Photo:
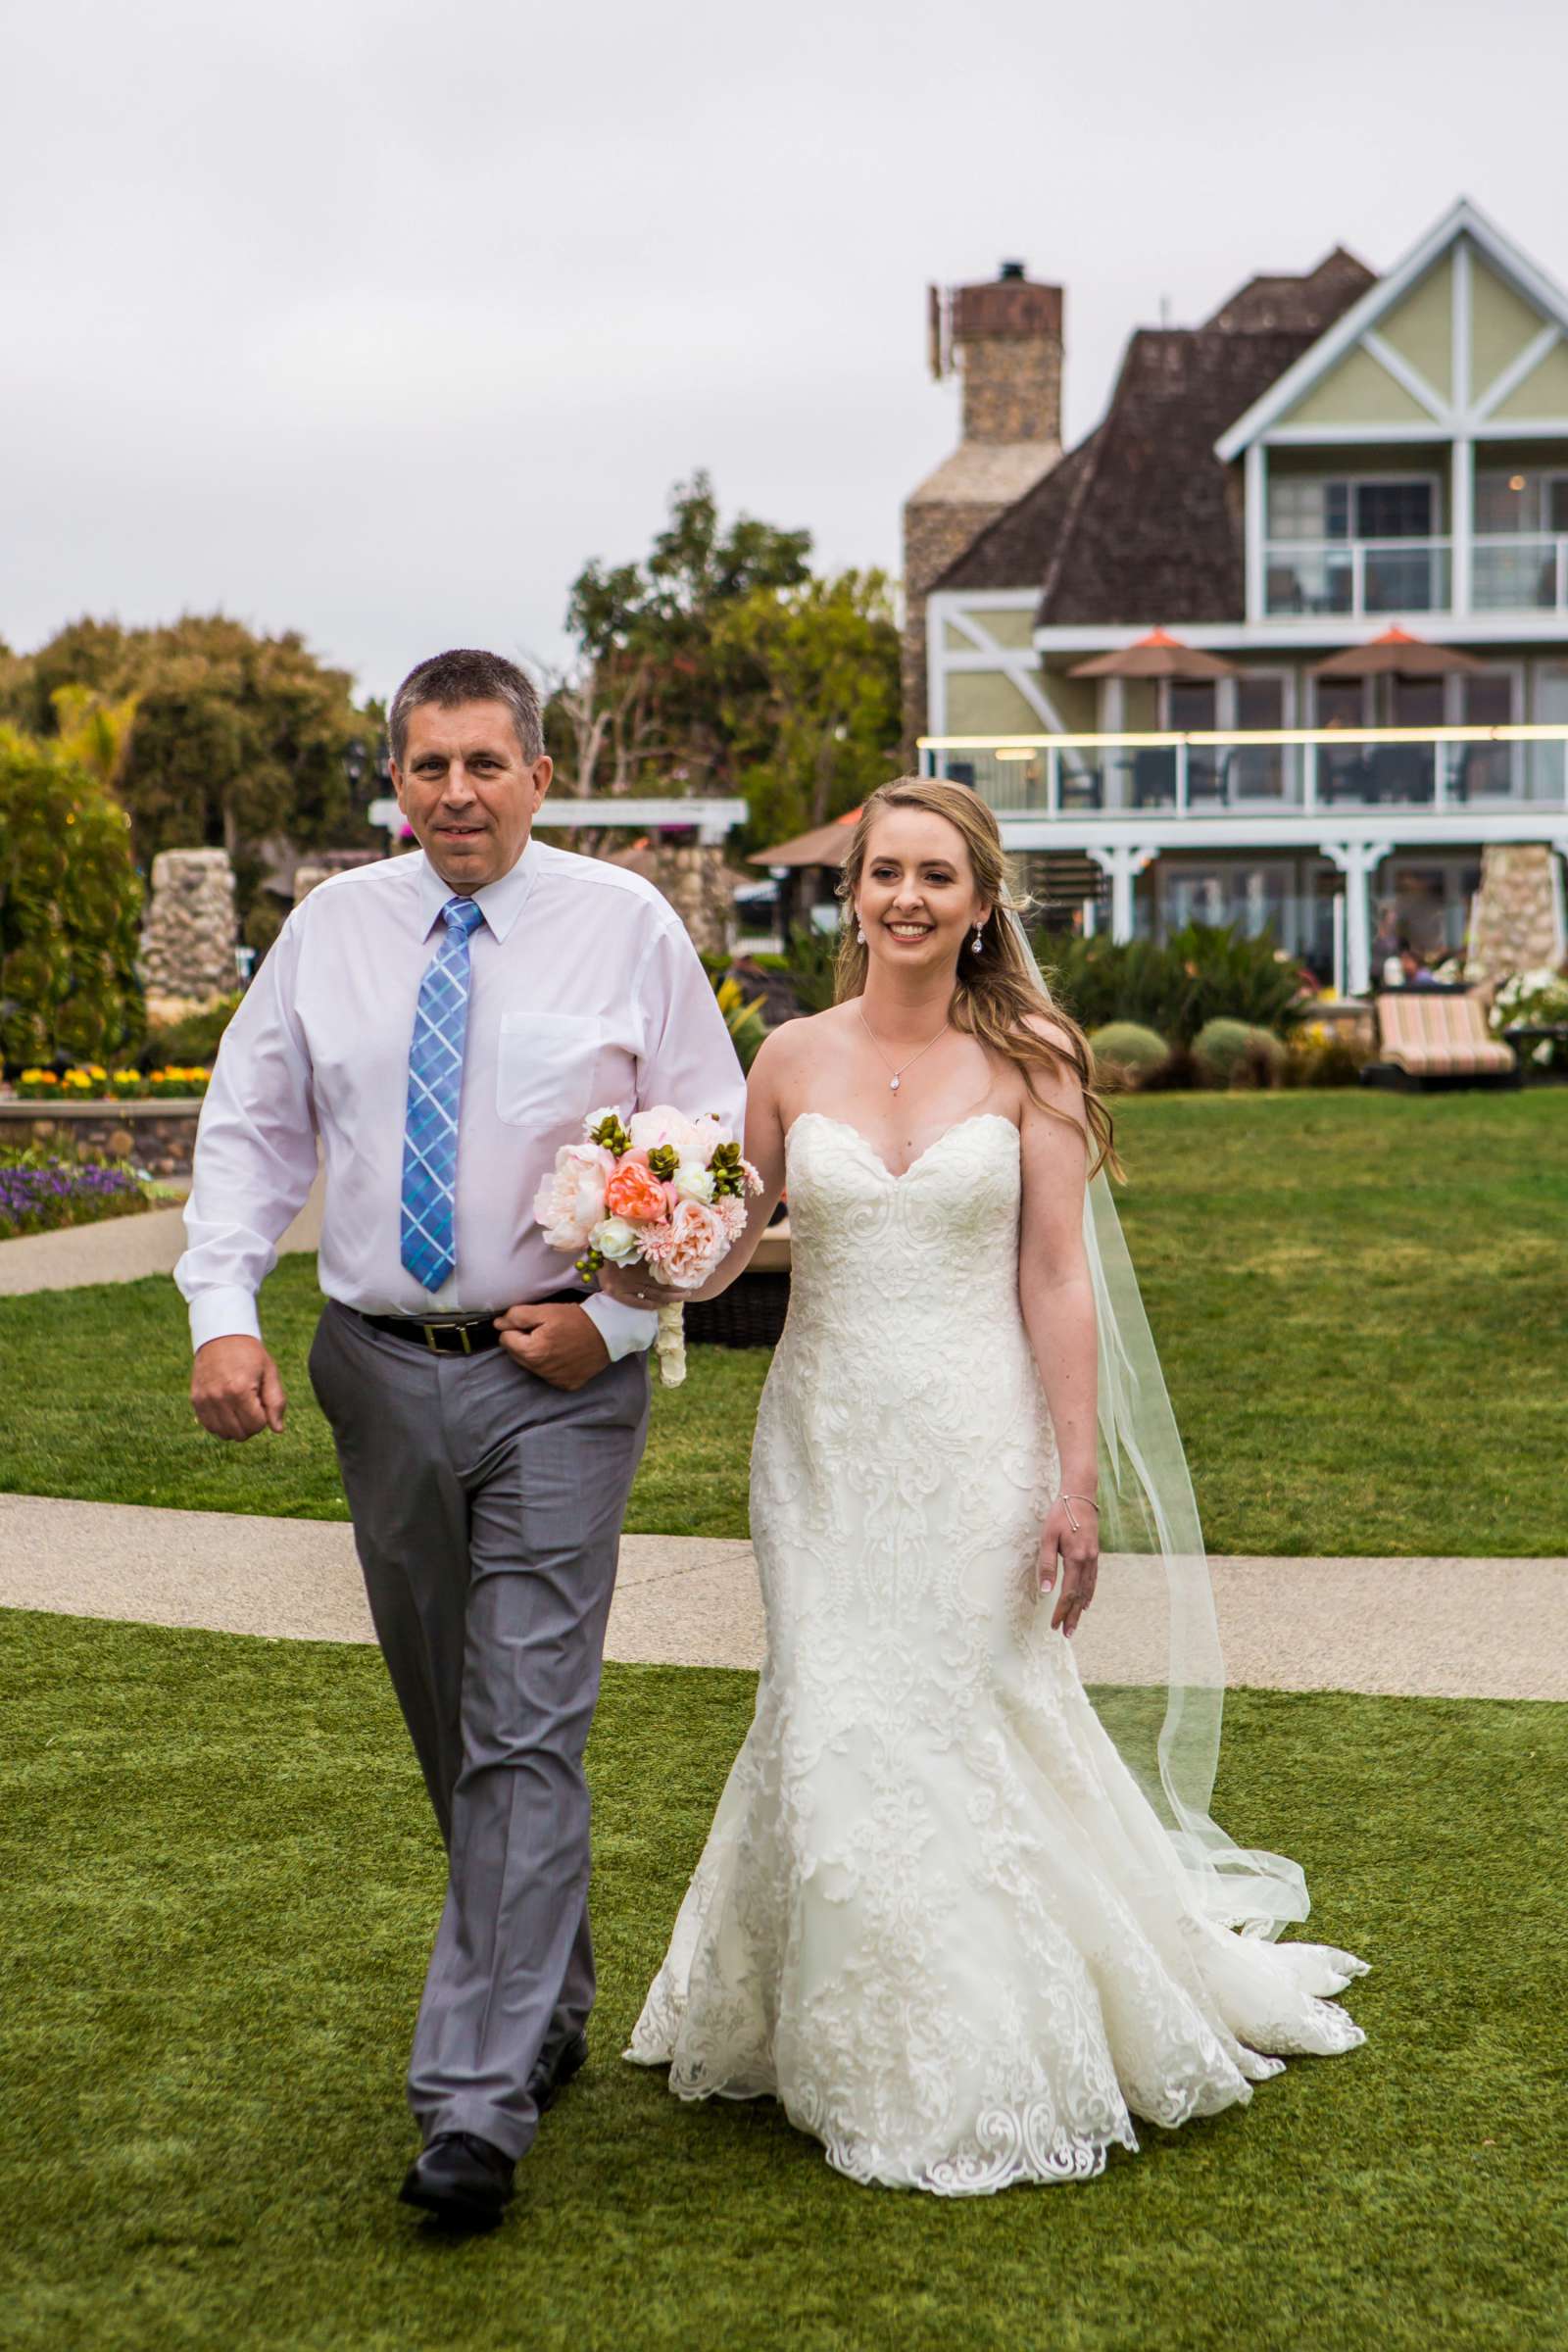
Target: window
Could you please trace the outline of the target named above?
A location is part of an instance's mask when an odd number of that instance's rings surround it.
[[[1168,687],[1168,726],[1173,732],[1212,731],[1216,724],[1215,687],[1212,681],[1187,681],[1171,680]]]
[[[1315,681],[1316,724],[1320,727],[1358,730],[1366,723],[1364,713],[1365,700],[1363,680],[1326,678]]]
[[[1391,723],[1396,727],[1419,728],[1436,728],[1445,724],[1445,690],[1442,678],[1425,679],[1405,678],[1395,675],[1391,681]]]
[[[1269,490],[1269,537],[1281,541],[1306,541],[1432,537],[1436,526],[1437,486],[1429,477],[1329,480],[1286,475],[1272,478]]]
[[[1478,470],[1476,480],[1475,530],[1481,536],[1568,532],[1568,473],[1526,466]]]
[[[1355,536],[1362,538],[1429,538],[1433,531],[1433,485],[1426,481],[1412,480],[1396,482],[1365,482],[1354,485]]]

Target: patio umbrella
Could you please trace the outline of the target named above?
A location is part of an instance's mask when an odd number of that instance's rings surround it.
[[[1314,676],[1351,679],[1391,674],[1409,679],[1432,679],[1453,674],[1481,672],[1486,664],[1454,648],[1425,641],[1394,625],[1375,638],[1332,656],[1314,666]]]
[[[1113,677],[1201,681],[1239,675],[1237,664],[1186,645],[1159,626],[1130,645],[1074,665],[1067,674],[1075,678]]]
[[[748,861],[763,867],[842,867],[851,831],[862,811],[858,807],[830,822],[785,842],[751,855]]]

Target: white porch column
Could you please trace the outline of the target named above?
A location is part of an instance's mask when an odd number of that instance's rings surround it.
[[[1158,855],[1152,847],[1117,843],[1088,847],[1087,853],[1111,878],[1111,938],[1117,944],[1125,944],[1134,937],[1134,881]]]
[[[1346,935],[1347,988],[1348,995],[1362,995],[1371,985],[1370,957],[1372,931],[1370,915],[1370,879],[1378,864],[1391,854],[1393,845],[1388,842],[1321,842],[1320,852],[1346,875]]]
[[[1245,589],[1248,621],[1254,623],[1264,617],[1265,590],[1265,552],[1267,490],[1267,461],[1264,443],[1255,440],[1247,449],[1244,460],[1244,513]]]
[[[1460,434],[1453,441],[1450,495],[1452,510],[1450,516],[1451,558],[1450,610],[1457,614],[1468,614],[1473,607],[1474,442],[1469,436]]]

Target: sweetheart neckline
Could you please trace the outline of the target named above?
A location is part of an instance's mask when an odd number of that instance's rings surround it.
[[[860,1144],[866,1153],[891,1184],[901,1184],[953,1136],[971,1126],[996,1121],[1005,1125],[1017,1139],[1019,1132],[1016,1123],[1003,1113],[985,1112],[969,1115],[947,1128],[918,1153],[904,1171],[893,1171],[870,1139],[851,1122],[819,1111],[808,1109],[796,1114],[785,1134],[786,1151],[795,1131],[805,1119],[813,1119],[848,1134]]]

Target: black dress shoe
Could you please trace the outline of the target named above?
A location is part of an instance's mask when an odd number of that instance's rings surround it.
[[[588,2055],[587,2034],[579,2032],[570,2036],[546,2060],[542,2060],[529,2082],[529,2093],[541,2115],[555,2100],[565,2086],[585,2066]]]
[[[410,2168],[400,2191],[401,2199],[437,2216],[447,2224],[473,2229],[494,2227],[514,2193],[514,2163],[500,2148],[473,2134],[458,2132],[435,2135]]]

